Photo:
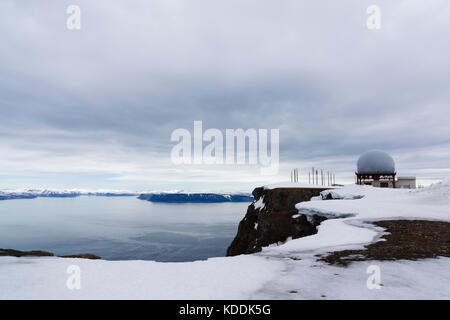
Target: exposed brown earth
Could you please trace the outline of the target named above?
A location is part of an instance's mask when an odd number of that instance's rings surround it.
[[[373,224],[386,229],[389,234],[382,236],[385,241],[381,241],[365,246],[366,250],[346,250],[333,252],[325,257],[319,259],[328,263],[346,266],[353,261],[376,260],[398,260],[402,259],[409,260],[415,260],[429,258],[435,258],[439,256],[450,257],[450,223],[438,221],[412,220],[389,220],[385,221],[370,222]]]

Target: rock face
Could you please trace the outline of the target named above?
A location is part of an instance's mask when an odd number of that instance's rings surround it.
[[[294,205],[303,201],[309,201],[312,197],[320,195],[320,192],[328,189],[319,187],[315,188],[287,188],[265,189],[261,187],[254,189],[253,194],[255,200],[248,208],[246,215],[239,225],[237,235],[227,250],[227,256],[233,256],[241,254],[248,254],[261,251],[261,248],[277,242],[283,242],[290,237],[294,239],[310,235],[317,233],[317,226],[326,218],[315,215],[307,219],[306,215],[299,215]]]

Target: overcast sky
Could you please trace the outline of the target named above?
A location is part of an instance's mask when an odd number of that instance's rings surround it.
[[[450,176],[450,4],[448,0],[344,1],[258,0],[141,0],[71,0],[67,1],[35,0],[1,0],[0,8],[0,188],[48,187],[59,188],[98,188],[144,190],[165,189],[203,190],[235,189],[246,190],[265,183],[288,180],[290,168],[298,167],[301,181],[307,179],[307,172],[312,165],[335,171],[339,182],[352,182],[358,155],[372,149],[385,150],[394,157],[400,175],[416,175],[422,184]],[[204,128],[230,129],[241,128],[280,129],[280,172],[274,176],[262,176],[257,166],[174,165],[170,160],[172,130],[179,128],[193,129],[193,120],[202,120]],[[66,9],[71,3],[81,7],[81,30],[68,30]],[[366,7],[376,3],[381,9],[381,30],[368,30]]]

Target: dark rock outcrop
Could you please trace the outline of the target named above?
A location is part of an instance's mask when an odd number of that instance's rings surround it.
[[[100,259],[102,258],[98,256],[93,254],[78,254],[74,255],[70,255],[60,256],[58,257],[65,258],[77,258],[88,259],[95,260]]]
[[[304,201],[309,201],[312,197],[320,195],[320,192],[330,188],[286,188],[266,189],[261,187],[254,189],[253,194],[255,201],[250,205],[244,218],[239,224],[237,235],[227,250],[227,256],[232,256],[242,254],[248,254],[261,251],[262,247],[267,246],[274,243],[283,242],[290,237],[294,239],[310,235],[317,233],[317,227],[325,218],[320,216],[314,215],[308,219],[305,215],[299,214],[295,208],[295,204]]]
[[[1,249],[0,247],[0,256],[7,256],[20,257],[31,256],[40,257],[51,256],[55,256],[53,253],[44,251],[37,250],[29,251],[23,251],[11,249]],[[94,259],[101,259],[101,257],[91,254],[75,254],[77,255],[72,255],[60,256],[58,257],[65,258],[73,258]]]
[[[38,250],[28,251],[22,251],[11,249],[1,249],[0,247],[0,256],[12,256],[16,257],[31,256],[40,256],[38,257],[47,256],[54,256],[54,254],[50,252],[42,251]]]

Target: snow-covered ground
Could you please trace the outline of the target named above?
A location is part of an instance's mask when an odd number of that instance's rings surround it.
[[[347,186],[333,190],[333,197],[341,200],[323,200],[304,202],[297,205],[299,213],[320,214],[336,218],[324,221],[319,227],[317,234],[264,248],[261,253],[237,257],[215,258],[204,261],[181,263],[161,263],[149,261],[94,261],[78,259],[46,258],[24,258],[0,257],[0,299],[76,299],[80,298],[93,299],[250,299],[450,299],[450,258],[429,259],[417,261],[373,261],[355,262],[346,267],[331,266],[316,259],[315,255],[342,249],[362,249],[364,245],[378,240],[384,230],[364,222],[376,220],[399,219],[413,219],[450,221],[450,180],[426,188],[414,190],[382,189],[365,186]],[[70,290],[65,283],[70,276],[65,272],[70,265],[80,266],[81,289]],[[372,277],[373,268],[380,270],[379,289],[368,287],[367,283]]]
[[[45,258],[29,258],[0,257],[0,299],[245,299],[261,288],[264,282],[274,280],[284,267],[283,263],[269,258],[253,256],[241,256],[230,258],[213,258],[206,261],[201,261],[185,263],[164,263],[149,261],[110,261],[55,258],[51,257]],[[68,289],[67,280],[78,271],[68,274],[67,269],[72,265],[78,266],[80,271],[80,289]]]
[[[266,282],[265,286],[250,297],[261,299],[386,299],[450,299],[450,258],[440,258],[438,259],[429,259],[418,261],[366,261],[353,263],[346,267],[329,266],[322,263],[312,263],[311,259],[299,260],[285,260],[285,270],[276,279]],[[369,268],[375,265],[380,269],[380,289],[373,288],[369,290],[367,283],[373,273]]]
[[[296,207],[300,213],[308,215],[318,214],[330,218],[319,225],[317,234],[287,242],[281,246],[270,246],[263,249],[263,253],[279,256],[300,254],[305,252],[312,251],[316,254],[333,251],[337,249],[362,249],[364,245],[378,240],[384,231],[380,228],[366,223],[368,221],[406,219],[413,219],[450,221],[450,179],[426,188],[410,190],[402,189],[375,188],[370,186],[350,185],[337,189],[322,191],[323,199],[330,192],[336,200],[318,200],[298,203]]]

